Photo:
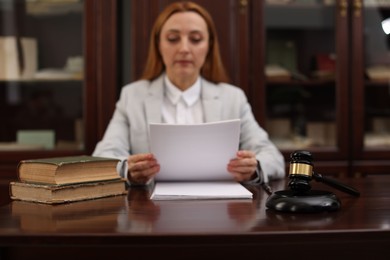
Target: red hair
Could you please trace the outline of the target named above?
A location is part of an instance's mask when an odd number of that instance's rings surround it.
[[[200,15],[205,21],[207,25],[209,34],[209,50],[200,73],[206,79],[214,83],[225,82],[229,82],[229,80],[221,58],[219,44],[214,23],[209,13],[204,8],[199,5],[189,1],[184,1],[180,2],[176,2],[169,5],[160,13],[155,22],[151,32],[148,55],[142,78],[143,79],[152,80],[158,77],[166,69],[159,51],[159,41],[162,28],[166,21],[174,14],[180,12],[194,12]]]

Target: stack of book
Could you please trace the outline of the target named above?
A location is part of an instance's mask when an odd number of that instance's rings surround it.
[[[116,169],[119,160],[110,158],[87,156],[71,156],[67,157],[61,157],[26,160],[21,161],[18,166],[18,181],[14,181],[10,183],[10,199],[36,202],[50,204],[56,204],[84,200],[93,199],[111,196],[126,194],[126,181],[119,176]]]

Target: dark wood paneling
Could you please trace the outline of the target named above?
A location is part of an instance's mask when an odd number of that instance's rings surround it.
[[[86,109],[85,107],[86,115],[86,149],[88,153],[92,152],[97,141],[101,139],[103,135],[114,110],[117,94],[118,75],[117,68],[117,26],[117,1],[91,0],[86,0],[86,19],[85,28],[86,36],[85,40],[86,42],[85,46],[87,66],[87,78],[85,91]]]

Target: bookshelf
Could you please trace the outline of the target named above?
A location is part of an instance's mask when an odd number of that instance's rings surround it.
[[[2,172],[1,179],[14,179],[18,162],[24,159],[28,159],[90,154],[103,133],[113,110],[116,100],[117,70],[117,1],[84,0],[42,1],[14,0],[16,1],[0,1],[0,16],[4,22],[0,26],[0,39],[10,38],[14,43],[8,45],[14,49],[6,52],[9,60],[0,60],[0,115],[2,122],[0,129],[0,168]],[[28,48],[22,46],[21,51],[17,49],[16,39],[34,39],[36,45]],[[26,66],[31,69],[27,75],[19,73],[20,65]],[[53,135],[54,139],[49,145],[38,140],[48,141]],[[4,68],[14,69],[14,72],[4,72]],[[22,52],[23,64],[18,60]],[[0,51],[5,51],[1,47],[0,41]]]

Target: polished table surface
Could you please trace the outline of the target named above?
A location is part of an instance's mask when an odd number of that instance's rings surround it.
[[[33,254],[49,257],[53,252],[57,259],[66,258],[76,254],[80,256],[91,256],[92,252],[101,257],[119,257],[124,255],[141,256],[145,259],[162,256],[180,259],[189,259],[251,256],[268,259],[316,257],[314,259],[324,259],[345,257],[357,259],[390,259],[390,176],[379,175],[355,179],[347,179],[337,180],[354,187],[360,191],[361,197],[354,197],[334,189],[324,184],[313,181],[311,189],[331,191],[341,200],[341,209],[334,212],[310,213],[281,213],[266,208],[265,203],[269,195],[260,188],[250,187],[254,195],[254,200],[225,200],[153,201],[149,199],[151,190],[143,188],[130,188],[128,195],[119,196],[53,206],[19,201],[10,201],[8,193],[8,183],[2,183],[0,192],[0,259],[17,259]],[[285,189],[285,180],[270,183],[274,191]]]

